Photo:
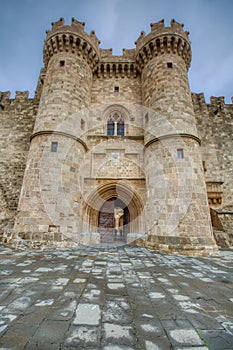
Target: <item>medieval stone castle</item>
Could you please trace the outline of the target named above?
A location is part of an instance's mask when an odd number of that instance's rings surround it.
[[[73,19],[71,25],[66,25],[61,17],[46,34],[44,49],[44,66],[41,70],[34,98],[28,98],[28,92],[16,92],[15,98],[11,100],[9,92],[0,92],[1,143],[0,174],[0,201],[1,237],[4,242],[25,241],[40,247],[46,244],[59,242],[60,246],[70,244],[131,243],[166,252],[177,252],[193,255],[206,255],[217,252],[217,246],[232,246],[233,200],[232,174],[233,168],[232,142],[233,126],[233,105],[224,103],[224,97],[212,97],[209,104],[205,103],[204,95],[190,92],[187,74],[191,60],[189,33],[184,31],[182,25],[173,20],[167,28],[162,21],[151,25],[151,32],[146,35],[143,31],[135,43],[135,49],[123,49],[123,56],[114,56],[111,49],[101,49],[94,31],[88,35],[84,30],[84,23]]]

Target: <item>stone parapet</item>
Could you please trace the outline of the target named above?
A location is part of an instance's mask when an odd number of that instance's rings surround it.
[[[151,32],[147,35],[142,31],[139,38],[135,41],[136,47],[136,61],[140,70],[153,58],[164,54],[165,53],[171,53],[176,54],[180,56],[184,59],[187,69],[189,68],[191,61],[191,51],[188,33],[183,31],[183,24],[180,24],[174,20],[171,21],[170,27],[164,27],[164,20],[157,23],[151,24]]]
[[[59,52],[71,52],[74,54],[81,55],[88,60],[89,64],[94,67],[99,60],[99,52],[98,47],[100,42],[97,38],[94,31],[92,31],[89,36],[84,30],[85,22],[80,22],[72,18],[72,22],[70,26],[66,25],[62,17],[60,20],[52,24],[52,31],[46,31],[47,36],[45,41],[44,50],[44,64],[46,68],[50,59],[53,55]]]

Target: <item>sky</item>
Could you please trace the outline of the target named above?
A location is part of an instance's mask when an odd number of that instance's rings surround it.
[[[70,25],[72,17],[86,23],[85,30],[88,34],[93,29],[101,42],[100,48],[112,48],[115,55],[121,55],[123,48],[131,49],[135,47],[134,43],[141,31],[150,32],[150,24],[164,19],[166,27],[170,25],[170,20],[174,18],[177,21],[184,24],[184,30],[190,31],[190,36],[192,51],[192,61],[189,76],[191,91],[198,93],[203,92],[208,104],[210,96],[225,96],[225,102],[230,104],[233,93],[233,0],[0,0],[0,91],[11,91],[11,98],[15,96],[15,91],[30,91],[30,97],[34,96],[40,69],[43,65],[43,47],[46,29],[51,29],[51,22],[57,21],[61,17],[65,18],[65,23]]]

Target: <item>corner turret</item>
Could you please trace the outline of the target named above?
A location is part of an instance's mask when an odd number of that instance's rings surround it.
[[[165,27],[163,21],[151,24],[151,31],[147,36],[142,32],[136,43],[136,62],[141,73],[143,105],[148,108],[148,112],[145,116],[145,134],[144,138],[145,146],[145,169],[148,192],[146,225],[148,237],[147,246],[154,249],[177,252],[181,249],[183,253],[192,254],[208,254],[217,250],[212,232],[201,157],[200,142],[197,132],[193,106],[187,73],[191,62],[191,49],[188,32],[183,30],[183,25],[172,19],[169,27]],[[201,209],[202,215],[198,222],[192,219]]]
[[[76,198],[81,198],[79,182],[77,176],[79,167],[87,150],[85,139],[87,124],[85,111],[90,107],[91,99],[91,90],[93,79],[93,69],[99,61],[99,42],[93,30],[90,35],[84,32],[84,22],[79,22],[73,18],[71,25],[65,25],[63,17],[59,21],[52,23],[52,29],[46,32],[46,37],[44,47],[44,63],[45,67],[41,72],[36,97],[40,97],[38,112],[32,136],[28,159],[28,165],[24,177],[23,190],[21,195],[17,218],[14,229],[17,234],[28,232],[37,232],[41,238],[50,234],[51,229],[66,234],[71,224],[72,217],[75,217],[73,229],[79,231],[80,229],[79,205]],[[61,189],[62,185],[69,205],[61,206],[64,201],[64,194]],[[56,212],[56,218],[53,223],[50,216],[50,212]],[[57,204],[55,199],[51,204],[51,198],[57,198]],[[40,220],[36,219],[38,211],[40,216]],[[53,179],[61,179],[56,181]],[[31,210],[27,210],[30,206]]]

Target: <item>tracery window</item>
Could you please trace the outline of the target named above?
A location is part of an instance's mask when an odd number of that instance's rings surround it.
[[[123,116],[119,115],[118,113],[114,113],[114,114],[109,116],[107,123],[107,135],[112,136],[124,136],[125,132],[125,124]]]

